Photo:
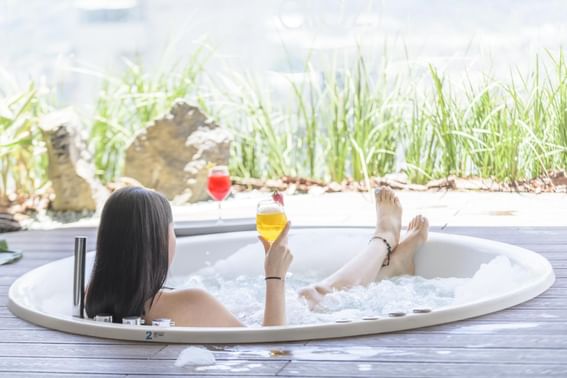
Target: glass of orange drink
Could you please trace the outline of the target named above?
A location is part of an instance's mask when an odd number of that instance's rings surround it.
[[[256,223],[256,227],[259,234],[271,243],[276,240],[279,235],[284,228],[287,222],[287,218],[282,205],[279,203],[271,199],[267,199],[259,202],[257,208]]]

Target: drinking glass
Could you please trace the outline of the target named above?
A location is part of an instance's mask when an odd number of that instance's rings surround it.
[[[259,201],[257,206],[256,221],[256,227],[259,234],[271,243],[275,241],[284,228],[287,222],[287,218],[283,208],[279,203],[271,199]]]
[[[219,165],[214,167],[209,170],[208,175],[207,187],[209,195],[216,201],[218,202],[218,218],[217,222],[222,222],[222,212],[221,205],[223,200],[227,197],[230,192],[231,188],[231,182],[228,169],[226,166]]]

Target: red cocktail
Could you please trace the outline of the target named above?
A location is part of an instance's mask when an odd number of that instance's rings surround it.
[[[225,199],[229,193],[231,188],[231,184],[230,177],[226,175],[216,175],[208,177],[208,191],[210,195],[213,199],[217,201],[221,201]]]
[[[208,180],[208,192],[211,197],[216,201],[218,201],[219,211],[218,220],[221,221],[222,220],[221,211],[221,204],[223,200],[227,197],[230,192],[231,188],[231,182],[227,166],[217,166],[209,169]]]

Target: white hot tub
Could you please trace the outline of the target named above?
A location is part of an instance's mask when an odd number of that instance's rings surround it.
[[[89,319],[80,319],[72,316],[73,257],[49,263],[25,274],[14,282],[9,291],[9,308],[16,316],[42,326],[71,333],[107,338],[154,342],[185,343],[234,343],[267,342],[318,339],[390,332],[427,326],[470,318],[504,309],[526,301],[542,293],[552,285],[555,279],[551,265],[545,258],[534,252],[507,244],[481,239],[461,236],[431,233],[429,240],[416,255],[416,274],[426,278],[443,277],[472,277],[482,264],[487,263],[497,256],[506,256],[512,264],[528,271],[530,279],[505,291],[487,293],[482,297],[466,302],[437,308],[428,313],[407,312],[405,316],[394,317],[382,316],[368,320],[352,319],[323,323],[270,327],[224,328],[173,327],[165,328],[95,322]],[[186,277],[204,267],[223,262],[242,274],[260,274],[263,266],[263,254],[255,231],[241,231],[179,238],[176,257],[171,270],[171,279]],[[321,276],[329,274],[367,243],[372,229],[361,227],[316,227],[312,228],[294,228],[290,233],[290,246],[295,258],[290,270],[294,275],[315,267]],[[248,260],[240,266],[234,254],[243,248],[258,248],[258,259]],[[87,279],[90,275],[94,252],[87,256]]]

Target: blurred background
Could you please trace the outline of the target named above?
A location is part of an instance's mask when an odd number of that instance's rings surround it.
[[[433,1],[404,0],[400,1],[360,0],[253,0],[236,3],[228,0],[0,0],[0,67],[19,80],[40,79],[55,87],[60,104],[89,104],[97,94],[97,82],[87,75],[76,72],[78,68],[107,73],[116,73],[125,69],[124,58],[138,62],[151,69],[187,58],[199,46],[206,45],[214,50],[214,58],[206,62],[211,71],[226,68],[258,72],[303,72],[306,58],[327,59],[333,54],[346,51],[355,54],[358,49],[373,57],[387,57],[393,63],[410,63],[417,67],[431,63],[460,74],[465,70],[472,74],[489,71],[505,78],[513,68],[524,69],[535,63],[536,54],[543,54],[546,48],[555,53],[567,40],[567,25],[564,21],[567,3],[561,0]]]
[[[562,52],[567,38],[567,2],[527,0],[470,1],[286,0],[252,0],[235,3],[227,0],[0,0],[0,205],[39,195],[53,199],[52,181],[48,174],[50,137],[40,127],[45,116],[70,106],[83,136],[77,148],[91,154],[95,180],[109,187],[126,174],[152,187],[133,171],[125,172],[126,152],[146,126],[170,111],[179,98],[198,109],[232,134],[229,151],[207,163],[229,164],[234,190],[287,189],[291,182],[301,181],[300,193],[315,185],[322,191],[364,190],[388,182],[397,188],[419,190],[438,188],[497,191],[567,191],[567,66]],[[187,159],[178,166],[186,167]]]

